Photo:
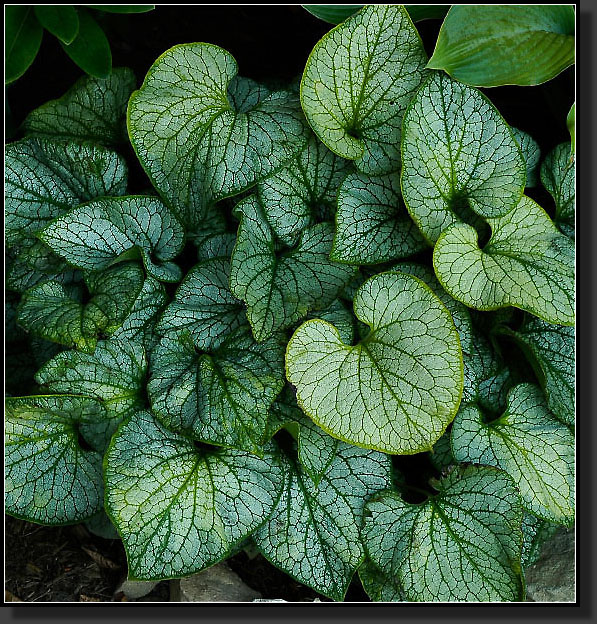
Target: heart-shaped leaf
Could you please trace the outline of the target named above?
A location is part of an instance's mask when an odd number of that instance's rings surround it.
[[[99,335],[110,335],[124,322],[143,286],[143,273],[141,268],[134,264],[124,264],[106,270],[100,273],[88,274],[85,279],[90,296],[89,302],[85,303],[80,302],[81,295],[55,281],[49,281],[29,289],[24,293],[18,308],[18,323],[32,333],[45,339],[90,353],[94,351]]]
[[[101,196],[110,195],[115,196],[125,194],[127,179],[127,171],[124,159],[114,152],[99,146],[57,142],[46,139],[29,138],[7,145],[5,149],[5,218],[6,240],[8,245],[15,244],[24,237],[32,235],[53,219],[82,203]]]
[[[254,340],[247,325],[226,334],[218,347],[207,352],[197,352],[188,331],[164,337],[152,353],[149,382],[147,388],[153,412],[166,427],[208,443],[227,446],[259,453],[265,441],[269,408],[284,386],[283,345],[277,336],[258,344]]]
[[[179,44],[161,55],[150,69],[141,88],[133,94],[129,102],[128,121],[129,135],[140,161],[156,188],[181,219],[191,230],[203,220],[207,205],[225,197],[240,193],[271,174],[299,151],[306,139],[306,131],[296,97],[287,92],[271,93],[263,88],[252,89],[253,98],[248,96],[245,82],[236,79],[237,63],[228,52],[209,43]],[[241,94],[235,94],[233,89],[240,89]]]
[[[481,411],[474,406],[466,406],[460,410],[452,426],[451,443],[454,456],[458,461],[496,466],[508,472],[518,485],[525,508],[533,514],[559,524],[570,524],[574,518],[573,500],[574,496],[574,437],[567,427],[554,418],[549,411],[542,390],[533,384],[520,384],[511,390],[508,396],[508,408],[500,418],[485,423]]]
[[[335,260],[355,264],[375,264],[407,257],[426,248],[427,244],[405,209],[402,201],[399,176],[395,174],[373,177],[360,174],[351,174],[343,182],[338,192],[338,207],[336,215],[336,231],[330,257]]]
[[[147,412],[140,412],[121,426],[108,449],[106,463],[106,508],[122,538],[127,554],[130,579],[145,580],[171,578],[192,574],[221,560],[239,543],[262,524],[269,517],[280,495],[283,483],[282,469],[276,456],[269,448],[263,459],[245,452],[233,450],[205,450],[196,447],[192,440],[166,430]]]
[[[481,217],[497,217],[506,214],[517,205],[523,192],[526,176],[526,167],[521,150],[510,128],[488,98],[478,90],[459,83],[440,73],[433,73],[412,100],[405,115],[402,142],[402,157],[403,165],[401,181],[404,200],[411,215],[427,239],[434,244],[444,228],[461,221],[475,223]]]
[[[176,217],[158,198],[149,196],[127,196],[118,198],[101,198],[77,207],[49,224],[39,233],[39,237],[57,253],[72,265],[82,269],[96,271],[104,269],[124,258],[132,258],[131,252],[140,255],[148,275],[162,281],[177,282],[182,276],[180,269],[171,260],[177,256],[184,244],[184,230]]]
[[[67,524],[76,523],[90,517],[103,508],[102,454],[82,446],[78,437],[84,424],[99,424],[105,419],[105,410],[99,401],[88,397],[61,395],[10,397],[6,401],[5,483],[6,499],[6,512],[29,521],[44,524]]]
[[[560,233],[544,210],[530,198],[523,196],[517,207],[502,218],[487,219],[493,233],[489,241],[481,250],[476,230],[468,224],[454,224],[441,234],[434,249],[433,261],[437,277],[449,294],[466,305],[479,310],[494,310],[510,305],[527,311],[551,323],[573,325],[575,321],[574,302],[574,244],[569,238]]]
[[[341,447],[318,485],[292,460],[285,458],[285,487],[271,517],[253,537],[261,553],[275,565],[300,582],[335,600],[343,600],[352,576],[364,558],[364,552],[360,537],[360,529],[365,500],[374,493],[390,485],[390,463],[388,457],[374,451],[367,451],[341,443]]]
[[[308,311],[326,308],[333,301],[355,273],[355,268],[330,261],[329,256],[332,244],[333,229],[330,223],[320,223],[303,230],[296,247],[276,254],[274,234],[256,197],[251,196],[239,204],[236,209],[241,221],[232,258],[230,283],[232,294],[247,303],[247,317],[251,325],[256,340],[260,341],[304,318]]]
[[[427,57],[417,31],[403,6],[391,5],[369,5],[329,32],[316,44],[307,61],[301,83],[301,104],[309,123],[322,142],[331,150],[342,157],[352,160],[361,172],[377,175],[397,170],[400,164],[400,142],[402,119],[407,106],[414,93],[424,79]]]
[[[372,277],[358,289],[354,302],[356,317],[371,328],[369,335],[353,346],[343,343],[336,328],[323,320],[311,320],[304,323],[296,330],[287,346],[286,363],[288,380],[296,387],[299,405],[314,422],[333,436],[354,444],[391,453],[410,454],[430,449],[456,414],[462,393],[462,355],[458,335],[448,311],[426,285],[411,275],[386,273]]]
[[[535,5],[522,6],[508,5],[458,5],[451,7],[442,25],[433,55],[428,64],[429,68],[442,69],[459,81],[471,85],[489,87],[509,84],[522,85],[536,85],[550,80],[574,62],[574,41],[575,19],[573,6]]]
[[[556,212],[554,221],[560,230],[570,237],[574,239],[575,215],[575,157],[571,152],[570,143],[564,143],[555,147],[547,156],[541,166],[541,180],[544,186],[553,197],[556,205]]]
[[[300,232],[306,227],[314,224],[318,219],[331,220],[335,211],[338,187],[342,181],[352,168],[351,164],[331,152],[312,134],[306,146],[287,166],[257,185],[258,196],[269,224],[277,237],[285,244],[290,245],[294,244]]]
[[[392,576],[403,589],[406,599],[412,601],[516,601],[522,599],[523,589],[520,561],[522,538],[521,525],[523,513],[515,482],[504,472],[489,467],[470,467],[466,469],[456,469],[438,483],[439,493],[424,503],[415,504],[407,503],[394,491],[385,492],[373,497],[366,507],[363,537],[368,556],[386,574]]]
[[[35,109],[28,115],[23,123],[24,134],[51,138],[90,142],[108,147],[122,144],[127,140],[125,118],[128,99],[135,88],[136,80],[133,71],[128,68],[115,68],[109,77],[103,79],[90,76],[81,77],[61,98],[50,101]]]

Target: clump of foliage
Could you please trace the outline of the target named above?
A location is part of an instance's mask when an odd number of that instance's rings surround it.
[[[300,83],[279,91],[239,76],[233,56],[207,42],[178,45],[158,57],[138,91],[131,71],[117,68],[107,79],[83,78],[64,96],[30,113],[23,126],[25,137],[6,146],[7,365],[6,438],[6,509],[13,516],[44,524],[86,523],[96,531],[123,539],[131,579],[164,579],[190,575],[253,544],[273,565],[327,597],[342,601],[355,572],[373,601],[516,601],[524,599],[524,572],[545,536],[574,522],[574,153],[566,143],[544,156],[531,136],[510,126],[482,91],[429,65],[419,34],[404,6],[366,6],[325,35],[308,58]],[[128,194],[126,146],[129,141],[152,186],[143,194]],[[549,214],[523,192],[540,183],[553,197],[556,211]],[[447,14],[443,34],[466,7],[457,7]],[[441,32],[434,61],[446,52]]]

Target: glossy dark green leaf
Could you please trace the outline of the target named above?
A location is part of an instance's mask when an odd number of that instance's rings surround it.
[[[34,7],[35,15],[43,27],[58,38],[67,45],[73,42],[78,33],[79,27],[79,19],[75,7],[71,6],[37,5]]]
[[[364,552],[360,537],[360,529],[365,499],[390,485],[390,459],[379,452],[365,450],[341,443],[341,447],[318,485],[294,462],[285,459],[285,484],[283,492],[270,518],[253,537],[261,553],[275,565],[300,582],[335,600],[343,600],[351,579],[364,557]]]
[[[541,166],[541,180],[544,186],[552,196],[556,205],[556,212],[554,221],[560,230],[570,237],[574,239],[575,219],[575,184],[576,180],[575,169],[575,156],[571,151],[570,143],[564,143],[555,147],[546,157]]]
[[[481,410],[473,406],[465,406],[456,417],[452,426],[451,441],[452,451],[457,461],[479,464],[492,465],[508,472],[514,479],[520,491],[525,509],[537,516],[561,524],[570,524],[574,518],[574,437],[566,426],[554,418],[547,408],[546,400],[540,388],[533,384],[520,384],[511,390],[508,396],[508,408],[498,419],[485,423]]]
[[[363,172],[377,175],[397,170],[400,163],[400,142],[402,119],[407,105],[424,78],[424,68],[427,58],[419,35],[404,7],[395,5],[369,5],[326,34],[316,45],[310,55],[303,74],[300,91],[302,107],[309,123],[322,142],[331,150],[344,158],[355,161],[357,168]]]
[[[54,138],[81,141],[90,141],[95,144],[109,147],[122,144],[128,141],[125,119],[128,100],[136,85],[136,77],[130,68],[115,68],[107,78],[97,78],[93,76],[83,76],[60,98],[50,101],[35,109],[28,115],[23,123],[24,134]]]
[[[506,473],[489,467],[471,467],[455,470],[435,485],[440,493],[419,504],[406,503],[397,492],[389,491],[375,496],[367,503],[363,535],[368,556],[381,570],[395,579],[403,589],[406,599],[412,601],[474,602],[515,601],[522,599],[523,591],[520,561],[522,541],[521,525],[523,513],[515,483]]]
[[[111,13],[127,14],[148,12],[154,9],[156,5],[84,5],[90,8],[95,9],[99,11]]]
[[[127,181],[127,167],[123,158],[111,150],[90,144],[65,143],[42,138],[32,137],[7,145],[5,149],[5,229],[6,243],[11,245],[38,232],[50,221],[82,203],[101,196],[117,196],[125,193]]]
[[[302,5],[305,9],[318,18],[331,24],[336,25],[340,23],[361,9],[365,5]],[[433,5],[404,5],[413,22],[433,18],[443,19],[447,12],[450,6]]]
[[[401,182],[404,200],[411,215],[423,234],[430,242],[435,243],[443,230],[453,223],[479,221],[479,217],[498,217],[506,214],[516,206],[523,192],[526,176],[526,166],[521,151],[512,131],[494,106],[480,91],[459,83],[435,71],[412,100],[405,115],[401,150],[403,163]]]
[[[278,499],[283,485],[283,475],[279,460],[269,447],[263,459],[238,450],[199,450],[190,439],[164,429],[148,412],[139,412],[119,429],[107,451],[105,466],[106,492],[106,508],[122,538],[127,554],[129,578],[140,580],[172,578],[192,574],[223,559],[243,540],[260,526],[271,514]]]
[[[511,305],[529,312],[549,322],[570,325],[575,323],[574,256],[574,244],[569,238],[560,233],[544,210],[530,198],[523,196],[518,206],[503,217],[487,219],[492,232],[489,242],[481,249],[478,242],[478,234],[472,226],[465,224],[453,224],[441,234],[434,249],[433,260],[436,275],[449,294],[466,305],[479,310],[494,310]]]
[[[520,85],[534,85],[546,82],[574,63],[575,39],[575,22],[574,7],[570,5],[456,5],[450,9],[442,25],[433,55],[428,64],[429,68],[444,70],[458,81],[475,86],[489,87],[509,84]]]
[[[262,340],[304,318],[308,311],[326,308],[337,296],[355,272],[355,268],[331,261],[329,257],[332,244],[333,229],[330,223],[320,223],[303,230],[296,247],[276,253],[273,232],[256,197],[251,196],[239,204],[236,209],[241,221],[231,261],[230,285],[232,294],[247,303],[247,316],[257,340]]]
[[[36,58],[42,41],[43,29],[34,14],[34,6],[22,5],[5,6],[5,85],[13,82],[23,75]]]
[[[156,197],[139,195],[114,198],[100,198],[79,206],[49,223],[38,235],[56,253],[77,268],[94,271],[102,270],[114,264],[123,258],[132,258],[131,252],[140,257],[148,275],[161,281],[176,282],[181,279],[182,273],[179,267],[171,261],[178,255],[184,245],[184,229],[174,214]]]
[[[395,273],[384,273],[371,278],[362,285],[355,296],[354,307],[356,316],[370,327],[370,333],[354,346],[345,344],[334,326],[322,320],[311,320],[304,323],[296,330],[287,346],[286,361],[287,378],[296,387],[299,405],[314,422],[335,437],[360,446],[398,454],[410,454],[429,450],[445,430],[457,411],[462,392],[462,354],[457,332],[448,311],[427,286],[413,276]]]
[[[103,490],[101,454],[93,450],[86,450],[79,441],[79,429],[82,425],[101,422],[105,416],[104,409],[100,402],[88,397],[61,395],[50,395],[10,398],[6,399],[5,481],[7,513],[34,522],[44,524],[66,524],[79,522],[90,517],[103,508]]]
[[[109,42],[103,30],[89,13],[83,9],[79,9],[78,13],[79,19],[79,30],[75,39],[68,45],[60,42],[63,49],[71,59],[76,64],[87,73],[98,78],[106,78],[110,75],[112,68],[112,56]]]

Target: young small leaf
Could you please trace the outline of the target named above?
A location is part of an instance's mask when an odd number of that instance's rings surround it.
[[[139,412],[120,427],[107,452],[105,464],[106,492],[106,509],[122,538],[127,554],[129,578],[139,580],[156,580],[193,574],[225,558],[233,548],[255,530],[270,516],[279,497],[283,483],[282,467],[272,449],[267,449],[263,459],[237,450],[201,451],[195,447],[192,440],[166,430],[147,412]]]
[[[363,537],[368,556],[386,574],[396,579],[408,601],[460,601],[465,602],[484,601],[517,601],[522,599],[523,591],[520,562],[522,539],[521,524],[523,515],[520,500],[514,481],[505,473],[489,467],[470,467],[455,470],[437,484],[439,493],[422,504],[406,503],[397,492],[390,491],[374,496],[366,506],[369,514],[365,516]]]
[[[71,6],[35,5],[34,7],[35,15],[43,27],[58,38],[67,45],[73,42],[77,35],[79,30],[79,19],[75,7]]]
[[[102,422],[105,416],[104,408],[98,401],[89,397],[61,395],[6,398],[6,512],[35,523],[56,525],[76,523],[90,517],[103,508],[102,455],[94,450],[87,450],[79,443],[79,427],[86,424]]]
[[[459,83],[442,74],[435,72],[413,98],[405,115],[402,143],[402,155],[403,165],[401,181],[404,200],[411,216],[429,241],[435,243],[442,231],[452,224],[462,221],[474,223],[475,217],[496,217],[505,215],[517,205],[523,192],[526,175],[526,166],[519,146],[511,130],[495,107],[480,91]]]
[[[343,343],[336,328],[325,321],[313,320],[303,323],[296,331],[288,344],[286,356],[287,378],[296,387],[299,405],[314,422],[335,437],[360,446],[400,454],[411,454],[430,449],[456,414],[462,393],[462,354],[457,333],[449,313],[430,289],[416,278],[409,275],[387,273],[371,277],[357,292],[354,302],[355,315],[371,328],[370,334],[353,347]]]
[[[342,157],[353,160],[360,171],[377,175],[397,170],[400,163],[399,147],[403,114],[410,100],[424,78],[424,69],[427,59],[420,37],[403,6],[369,5],[326,34],[316,45],[310,55],[303,74],[300,91],[302,107],[309,123],[322,142],[331,150]]]
[[[481,310],[493,310],[511,305],[527,311],[551,323],[573,325],[575,321],[574,300],[574,246],[571,240],[559,232],[543,208],[524,195],[517,207],[502,218],[487,219],[492,231],[491,240],[481,249],[478,245],[478,235],[474,228],[466,224],[454,224],[441,234],[434,249],[433,261],[437,277],[449,294],[466,305]]]
[[[559,524],[570,524],[574,518],[574,437],[567,428],[550,414],[543,394],[539,387],[532,384],[520,384],[511,390],[508,396],[508,408],[501,417],[488,423],[484,422],[481,411],[473,406],[465,406],[456,417],[452,426],[451,443],[453,454],[458,461],[496,466],[509,473],[514,479],[519,488],[525,509],[538,516]]]

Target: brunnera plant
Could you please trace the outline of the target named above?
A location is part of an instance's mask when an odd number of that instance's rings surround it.
[[[355,574],[373,601],[523,601],[524,572],[553,528],[574,523],[574,152],[564,143],[543,157],[533,137],[509,125],[485,93],[430,65],[415,25],[403,6],[366,6],[327,33],[309,56],[300,82],[278,91],[239,76],[235,58],[214,44],[196,43],[175,46],[157,59],[137,91],[131,70],[117,68],[108,79],[82,78],[64,96],[30,113],[23,126],[25,137],[6,146],[7,335],[6,510],[13,516],[48,525],[85,522],[92,530],[123,539],[131,579],[167,579],[193,574],[253,544],[274,566],[320,593],[340,602]],[[128,192],[127,141],[152,184],[143,195]],[[540,183],[554,199],[550,214],[524,192]],[[434,59],[446,54],[445,34],[459,15],[449,11]]]

